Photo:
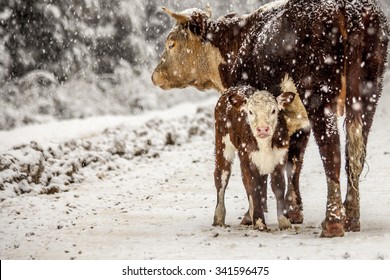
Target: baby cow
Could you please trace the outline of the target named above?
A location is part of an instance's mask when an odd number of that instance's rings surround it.
[[[249,203],[249,210],[243,220],[242,224],[252,224],[255,229],[266,230],[264,214],[262,203],[265,199],[265,193],[267,181],[267,174],[271,174],[271,185],[277,201],[277,213],[280,230],[291,227],[290,221],[286,217],[286,209],[284,197],[285,191],[285,184],[284,179],[277,175],[280,169],[284,170],[290,136],[298,129],[304,128],[309,125],[306,112],[295,88],[291,91],[284,92],[276,98],[270,93],[266,91],[260,91],[250,86],[230,87],[220,98],[215,108],[215,115],[216,145],[215,149],[216,163],[214,175],[215,184],[217,191],[217,203],[214,218],[214,226],[224,226],[226,213],[224,202],[224,196],[231,172],[231,166],[237,150],[241,165],[242,179],[246,190]],[[290,81],[286,78],[281,86],[282,92]]]

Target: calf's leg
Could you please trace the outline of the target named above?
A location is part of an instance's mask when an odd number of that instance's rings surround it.
[[[217,135],[216,140],[215,163],[214,179],[215,185],[217,192],[217,204],[215,210],[213,226],[226,226],[225,224],[226,210],[224,201],[225,197],[225,191],[229,181],[231,172],[231,168],[232,162],[234,158],[234,150],[230,147],[226,147],[222,140]],[[229,150],[231,154],[226,154]]]
[[[299,187],[299,180],[303,162],[304,155],[306,148],[310,135],[310,128],[297,130],[290,138],[287,166],[286,169],[287,173],[288,185],[287,193],[285,198],[287,206],[287,212],[289,220],[294,224],[299,224],[303,222],[303,205]]]
[[[264,212],[261,203],[261,185],[264,180],[258,171],[255,165],[250,162],[249,158],[245,155],[246,156],[240,156],[242,177],[243,181],[247,194],[249,205],[249,213],[250,219],[254,229],[258,229],[262,231],[267,229],[265,222]]]
[[[226,226],[225,224],[226,210],[224,201],[225,197],[225,191],[228,184],[231,172],[231,162],[224,160],[222,165],[220,166],[216,163],[214,174],[214,179],[215,185],[217,192],[217,204],[215,210],[213,226]]]
[[[260,187],[260,193],[261,201],[260,199],[262,210],[263,208],[263,212],[267,212],[267,181],[268,175],[264,175],[260,176],[260,183],[259,181]],[[252,220],[250,214],[250,210],[248,209],[249,210],[245,213],[243,218],[240,224],[243,225],[249,226],[252,225]]]
[[[279,225],[280,230],[291,228],[291,224],[288,218],[287,217],[287,212],[285,200],[284,198],[286,186],[285,181],[285,164],[280,164],[276,166],[274,171],[271,176],[271,186],[276,198],[277,208],[277,217]]]

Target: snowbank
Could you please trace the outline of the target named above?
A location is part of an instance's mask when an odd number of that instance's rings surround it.
[[[83,171],[92,168],[98,172],[121,168],[115,163],[119,160],[131,160],[135,157],[146,157],[159,158],[159,152],[169,146],[180,145],[191,141],[192,137],[197,136],[210,135],[213,130],[212,106],[198,107],[194,115],[180,115],[182,109],[176,108],[179,113],[170,114],[168,110],[169,119],[158,117],[145,116],[138,118],[134,117],[127,119],[127,123],[132,123],[131,127],[123,125],[116,127],[109,127],[99,134],[96,128],[102,125],[95,125],[93,129],[97,135],[86,139],[76,138],[57,144],[48,144],[44,147],[34,141],[27,144],[17,145],[0,156],[0,202],[10,197],[26,193],[47,194],[53,194],[62,191],[68,191],[70,186],[84,181]],[[51,131],[61,129],[58,125],[48,130],[48,125],[40,127],[40,133],[46,134],[42,130]],[[29,129],[19,129],[18,134],[25,138],[24,132],[29,132]],[[74,126],[75,122],[71,122],[70,126]],[[78,133],[86,133],[78,129]],[[61,137],[58,133],[55,137]],[[105,122],[104,118],[99,120]]]

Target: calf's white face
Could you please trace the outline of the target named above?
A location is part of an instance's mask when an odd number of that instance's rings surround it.
[[[247,114],[248,118],[248,122],[251,128],[253,134],[258,140],[270,138],[273,134],[276,128],[278,121],[278,115],[279,109],[277,101],[274,96],[270,93],[266,91],[257,91],[247,98],[245,95],[238,93],[230,96],[230,103],[237,109],[244,110]]]
[[[269,92],[265,91],[258,91],[253,94],[248,100],[246,105],[244,108],[248,116],[248,120],[254,136],[257,138],[263,139],[272,136],[276,128],[278,120],[278,113],[279,111],[277,102],[275,98]]]

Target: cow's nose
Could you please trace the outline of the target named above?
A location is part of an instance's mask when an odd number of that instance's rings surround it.
[[[156,85],[156,76],[155,78],[156,73],[154,71],[151,77],[151,79],[154,85]]]
[[[257,132],[260,134],[269,134],[270,131],[270,127],[268,126],[261,126],[257,127]]]

